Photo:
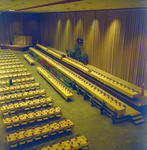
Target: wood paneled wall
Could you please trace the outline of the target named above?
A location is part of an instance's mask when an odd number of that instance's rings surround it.
[[[38,39],[40,42],[40,15],[38,14],[20,13],[3,13],[1,14],[0,15],[0,43],[10,43],[10,40],[14,41],[14,35],[21,35],[28,36],[32,36],[32,42],[34,46],[37,42]]]
[[[88,53],[89,57],[89,63],[94,66],[99,68],[120,78],[130,82],[141,87],[143,79],[147,76],[145,73],[146,64],[147,50],[147,26],[146,28],[147,20],[147,10],[127,10],[125,11],[110,11],[88,12],[65,13],[43,14],[41,16],[41,45],[49,45],[57,49],[65,52],[65,49],[69,47],[72,48],[77,45],[76,40],[78,38],[83,38],[83,45]]]

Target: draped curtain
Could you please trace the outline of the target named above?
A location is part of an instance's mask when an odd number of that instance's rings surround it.
[[[13,37],[15,35],[19,35],[32,36],[33,45],[35,45],[37,42],[45,46],[51,46],[59,50],[64,52],[68,48],[73,49],[76,44],[77,46],[77,38],[83,38],[83,45],[89,57],[89,64],[101,69],[109,73],[134,84],[141,87],[144,78],[145,80],[145,86],[147,90],[147,82],[146,78],[147,74],[147,29],[146,25],[147,23],[147,10],[140,10],[142,9],[134,10],[126,10],[121,10],[117,11],[115,10],[107,11],[85,12],[58,13],[42,14],[8,13],[4,13],[0,14],[0,43],[9,43],[10,40],[14,40]]]
[[[43,39],[41,44],[45,44],[46,39],[48,39],[48,43],[53,47],[61,51],[65,52],[65,49],[69,48],[73,48],[77,43],[77,38],[83,38],[83,45],[89,57],[89,64],[99,68],[109,73],[134,84],[141,87],[143,80],[147,75],[146,67],[147,47],[147,30],[146,26],[147,20],[147,10],[121,10],[119,11],[108,11],[86,12],[60,13],[52,14],[42,14],[41,21],[41,26],[47,28],[41,30],[41,39]],[[145,79],[145,84],[147,82]]]
[[[37,42],[37,40],[40,41],[40,16],[39,14],[21,13],[3,13],[1,14],[0,15],[0,43],[5,44],[11,43],[10,42],[10,40],[14,41],[14,35],[21,35],[28,36],[32,36],[32,42],[34,46]]]

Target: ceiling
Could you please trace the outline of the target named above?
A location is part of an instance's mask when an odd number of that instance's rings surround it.
[[[11,11],[20,12],[29,12],[33,13],[40,12],[38,13],[59,12],[63,12],[78,11],[97,10],[115,9],[134,8],[147,8],[147,0],[0,0],[0,12],[7,12]]]

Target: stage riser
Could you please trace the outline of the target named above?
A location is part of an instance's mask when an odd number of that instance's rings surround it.
[[[25,47],[19,47],[7,46],[1,46],[1,49],[9,49],[17,51],[27,51],[29,48],[29,46]]]

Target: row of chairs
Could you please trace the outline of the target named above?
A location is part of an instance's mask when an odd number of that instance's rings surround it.
[[[32,90],[39,89],[40,88],[40,84],[36,82],[37,83],[28,84],[30,83],[20,85],[18,86],[15,85],[10,87],[11,86],[7,87],[0,88],[0,94],[5,95],[3,94],[8,94],[18,92],[22,92]]]
[[[21,125],[23,126],[26,125],[31,124],[37,122],[35,123],[40,123],[40,122],[49,120],[56,117],[56,118],[60,118],[62,116],[62,112],[58,112],[60,113],[55,113],[57,114],[54,113],[50,115],[41,116],[32,118],[28,120],[20,120],[17,122],[12,123],[12,122],[5,125],[6,129],[12,129],[13,127],[17,127]],[[8,118],[16,116],[15,114],[10,115],[12,116],[6,115],[5,118]],[[24,113],[18,113],[18,115],[22,115]],[[32,111],[28,111],[27,113],[30,114],[28,113],[32,113]],[[41,110],[45,110],[45,108],[41,108]],[[36,112],[40,110],[38,110],[38,109],[34,111]]]
[[[2,75],[0,76],[0,80],[14,79],[25,77],[31,77],[31,73],[29,72],[21,72],[21,73],[7,74]]]
[[[13,132],[21,131],[25,130],[23,128],[27,127],[27,129],[31,128],[30,126],[38,127],[38,125],[40,124],[43,126],[44,125],[40,123],[45,123],[47,121],[49,121],[55,118],[60,118],[62,116],[62,112],[61,112],[47,116],[35,117],[37,118],[30,119],[23,121],[18,122],[20,123],[7,124],[6,127],[7,129],[11,129],[6,131],[18,130]],[[14,142],[9,145],[11,148],[16,149],[18,146],[20,150],[24,146],[29,145],[29,147],[33,145],[31,144],[38,144],[38,141],[41,141],[45,139],[49,140],[50,135],[53,136],[60,134],[64,132],[64,130],[60,129],[62,130],[55,131],[50,134],[51,135],[47,134],[35,136],[33,139],[32,137],[21,140],[18,142]],[[21,108],[14,109],[9,112],[5,112],[5,117],[14,117],[18,112],[18,115],[24,114],[22,112],[32,113],[32,110],[39,111],[34,109],[37,109],[35,108],[43,110],[46,109],[44,108],[51,105],[49,104],[43,103],[41,104],[33,105],[24,107],[23,109]],[[17,83],[16,80],[12,78],[12,83],[16,84],[29,83],[30,80],[26,81],[27,80],[22,80],[18,79]],[[31,96],[30,98],[29,96],[25,97],[25,99],[26,101],[30,99],[38,97],[37,95],[33,97]],[[14,101],[19,100],[19,102],[21,102],[21,98],[20,100],[19,97],[15,100],[13,99],[11,102],[16,102]],[[72,130],[71,128],[67,128],[66,131],[70,131]],[[10,102],[6,100],[6,103]],[[22,128],[19,130],[17,129]],[[17,77],[20,78],[20,77],[21,76]],[[15,82],[15,83],[13,82],[14,80]],[[15,92],[20,92],[18,91],[17,91]],[[10,116],[7,115],[10,114]],[[44,94],[43,96],[45,96]]]
[[[52,147],[52,145],[57,144],[59,144],[65,141],[70,141],[72,139],[77,138],[81,136],[81,134],[76,134],[75,136],[71,135],[60,139],[61,140],[56,140],[52,142],[43,143],[35,148],[35,149],[39,150],[43,150],[41,149],[45,148],[49,146]],[[82,146],[81,148],[77,148],[75,149],[74,147],[74,150],[89,150],[89,144],[84,146]]]
[[[18,59],[8,59],[6,60],[0,60],[0,63],[11,62],[16,62],[20,60]]]
[[[24,99],[25,100],[33,99],[34,98],[45,97],[46,96],[46,92],[42,93],[42,91],[38,90],[34,90],[36,91],[29,91],[24,97],[24,93],[17,93],[11,94],[4,96],[6,95],[2,96],[4,95],[1,96],[0,104],[2,104],[12,102],[19,101]]]
[[[43,102],[31,105],[28,105],[24,107],[20,106],[21,107],[16,107],[12,109],[3,111],[2,113],[5,118],[5,115],[14,114],[18,112],[23,111],[33,110],[37,108],[38,109],[39,108],[48,107],[46,106],[51,106],[54,104],[52,102],[54,101],[48,103],[44,102]],[[24,101],[19,101],[19,103],[22,103]],[[12,105],[12,103],[9,103],[9,105]],[[30,100],[28,100],[24,102],[28,103],[26,102]],[[17,102],[14,103],[19,104]],[[4,106],[6,105],[5,103]]]
[[[22,84],[31,83],[35,82],[35,78],[33,77],[22,77],[24,78],[12,79],[12,84],[14,85],[18,85]],[[9,82],[11,81],[7,80],[1,80],[0,83],[0,87],[2,87],[9,86]]]
[[[68,132],[72,130],[72,128],[71,127],[64,129],[54,130],[50,133],[46,133],[38,135],[33,138],[33,136],[28,138],[24,139],[14,142],[13,141],[10,145],[11,148],[16,148],[18,146],[24,146],[25,144],[34,143],[32,142],[37,142],[37,143],[42,140],[47,139],[49,139],[49,137],[54,136],[60,134],[62,134],[64,132]],[[15,133],[19,131],[20,132],[25,130],[26,129],[22,128],[21,129],[17,131],[15,130],[14,130],[9,134],[11,134]],[[35,125],[34,128],[37,128],[41,125]],[[43,126],[47,124],[48,123],[42,123],[41,126]],[[32,129],[32,127],[28,127],[27,130]],[[55,123],[53,122],[49,122],[49,124]]]
[[[11,59],[17,59],[17,57],[15,56],[2,56],[4,57],[0,57],[0,60]]]
[[[22,64],[22,62],[20,61],[16,61],[18,62],[10,62],[0,63],[0,66],[11,65],[15,65]]]
[[[0,70],[0,75],[8,74],[12,73],[16,73],[25,72],[28,70],[25,68],[16,68],[14,69],[13,67],[12,69],[2,70]]]
[[[19,68],[23,68],[25,66],[23,65],[8,65],[4,66],[0,66],[0,70],[10,69]]]

